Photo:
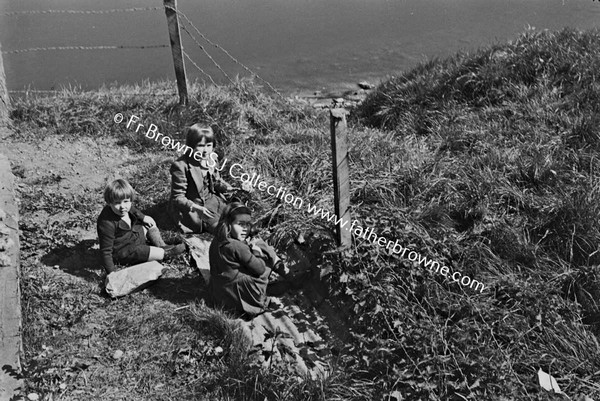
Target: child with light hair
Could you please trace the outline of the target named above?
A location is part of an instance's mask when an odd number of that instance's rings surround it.
[[[115,263],[124,265],[141,263],[149,261],[156,261],[167,260],[186,251],[183,243],[176,245],[168,245],[164,242],[153,218],[144,214],[132,205],[136,195],[132,186],[125,179],[118,179],[108,184],[104,192],[104,199],[107,205],[103,209],[97,220],[97,229],[102,257],[102,265],[108,274],[116,270]]]

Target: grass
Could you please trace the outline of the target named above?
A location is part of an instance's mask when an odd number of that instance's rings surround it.
[[[52,190],[56,176],[34,183],[23,179],[27,188],[39,187],[41,192],[23,190],[24,301],[27,383],[31,389],[55,389],[50,366],[35,362],[48,345],[64,357],[59,370],[71,387],[64,399],[77,399],[74,390],[103,389],[98,399],[112,399],[106,377],[123,381],[115,394],[133,399],[353,399],[489,399],[559,399],[539,387],[536,374],[540,368],[556,378],[562,390],[572,398],[579,394],[599,397],[598,326],[600,211],[598,207],[598,77],[600,32],[565,30],[558,32],[525,33],[514,41],[426,63],[382,84],[350,116],[351,213],[363,227],[369,227],[486,284],[484,293],[469,290],[357,239],[346,257],[330,251],[314,258],[319,267],[332,272],[325,279],[333,301],[343,310],[353,338],[339,357],[338,372],[325,382],[298,382],[284,371],[259,372],[243,359],[242,340],[229,341],[236,328],[223,328],[218,314],[199,303],[175,312],[176,307],[189,305],[200,294],[171,298],[172,288],[183,288],[195,279],[181,261],[165,288],[112,303],[100,296],[99,280],[91,270],[88,287],[68,284],[43,290],[36,285],[47,269],[34,259],[63,245],[70,249],[78,243],[62,229],[72,224],[94,225],[90,205],[100,206],[99,188],[74,195],[69,207]],[[141,195],[139,205],[161,219],[168,196],[168,167],[173,156],[142,136],[111,121],[115,113],[135,114],[180,141],[180,129],[198,120],[214,125],[223,155],[260,175],[275,186],[284,185],[305,201],[333,209],[327,114],[269,97],[251,82],[241,81],[229,87],[195,87],[189,108],[175,108],[175,96],[158,96],[167,91],[168,84],[108,88],[84,93],[73,91],[51,98],[29,97],[14,102],[13,120],[17,133],[12,141],[35,142],[47,136],[58,136],[66,143],[84,138],[113,141],[138,158],[130,158],[125,174]],[[256,191],[250,203],[263,224],[263,233],[281,246],[302,235],[334,251],[332,225]],[[71,330],[79,320],[98,315],[102,326],[96,349],[102,362],[111,366],[105,374],[83,375],[71,361],[82,349]],[[54,211],[76,210],[82,216],[47,227],[32,216],[42,206]],[[74,294],[74,311],[60,309],[64,294]],[[126,352],[123,361],[110,358],[117,346]],[[231,359],[210,354],[219,345]],[[158,223],[165,230],[173,230],[166,218]],[[141,90],[157,96],[127,95]],[[56,300],[44,309],[44,298]]]

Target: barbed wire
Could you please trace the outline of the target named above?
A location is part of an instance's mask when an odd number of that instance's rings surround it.
[[[275,93],[282,98],[285,99],[285,97],[278,91],[267,81],[261,77],[255,72],[231,55],[228,51],[218,44],[212,41],[203,34],[184,13],[178,10],[171,7],[164,7],[173,10],[183,17],[188,24],[207,42],[211,45],[222,51],[224,53],[233,61],[240,66],[249,73],[253,75],[258,79],[264,83]],[[194,39],[198,45],[204,50],[203,46]],[[181,27],[184,27],[183,23]]]
[[[284,100],[286,98],[268,82],[251,69],[234,57],[223,47],[207,38],[184,13],[172,7],[165,6],[163,7],[142,7],[122,9],[98,10],[42,10],[20,11],[0,13],[0,16],[33,15],[52,14],[108,14],[126,12],[157,11],[157,10],[170,9],[181,15],[185,22],[181,24],[182,29],[186,32],[223,75],[234,85],[234,81],[207,51],[203,45],[198,40],[186,27],[186,23],[194,29],[206,42],[220,50],[234,62],[240,66],[247,72],[254,76],[266,85],[272,91]],[[154,45],[140,46],[116,45],[114,46],[66,46],[44,47],[0,51],[4,54],[18,54],[22,53],[43,51],[86,50],[104,50],[127,49],[141,49],[164,48],[171,47],[168,45]],[[182,51],[185,56],[203,75],[207,76],[214,85],[217,85],[211,76],[198,66],[188,54]]]
[[[152,11],[160,10],[164,10],[164,7],[147,7],[143,8],[114,9],[106,10],[43,10],[21,11],[10,12],[0,13],[0,16],[32,15],[33,14],[106,14],[124,12]]]
[[[235,84],[234,83],[233,81],[220,65],[214,59],[198,41],[186,27],[186,26],[182,24],[181,27],[192,39],[200,48],[204,53],[212,62],[223,75],[228,79],[231,84]]]
[[[65,46],[49,47],[33,48],[2,51],[3,54],[14,54],[21,53],[42,51],[67,50],[103,50],[126,49],[139,49],[162,48],[166,48],[171,46],[169,45],[144,45],[140,46],[130,45],[117,45],[113,46]]]
[[[217,86],[216,82],[213,79],[211,75],[207,73],[193,61],[189,55],[182,49],[182,52],[185,57],[203,74],[209,78],[213,85]]]

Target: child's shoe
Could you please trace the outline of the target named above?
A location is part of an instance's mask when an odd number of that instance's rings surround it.
[[[179,243],[181,244],[173,245],[169,245],[163,248],[165,251],[164,256],[164,260],[168,260],[186,252],[186,247],[184,243]]]

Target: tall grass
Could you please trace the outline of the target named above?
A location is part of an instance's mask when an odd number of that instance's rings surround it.
[[[325,278],[333,299],[339,304],[352,328],[352,341],[340,356],[339,381],[300,388],[277,379],[276,375],[253,372],[252,380],[240,378],[230,394],[241,399],[258,394],[274,400],[290,385],[297,399],[388,399],[398,392],[407,399],[548,399],[534,377],[539,367],[555,376],[566,393],[597,396],[600,367],[597,339],[598,245],[600,238],[600,210],[598,206],[598,79],[600,32],[564,30],[559,32],[527,32],[513,42],[426,63],[381,85],[350,117],[351,210],[360,224],[486,284],[486,289],[481,295],[356,238],[348,257],[332,252],[314,256],[320,267],[333,272]],[[230,87],[195,87],[189,108],[177,109],[174,97],[126,96],[133,88],[108,88],[92,93],[73,93],[53,99],[25,98],[16,103],[13,117],[22,139],[56,134],[71,138],[89,135],[122,138],[122,146],[156,155],[164,149],[112,121],[113,113],[138,114],[144,124],[154,123],[171,136],[180,139],[182,127],[201,120],[215,126],[222,155],[305,200],[333,210],[327,114],[267,97],[253,83],[242,81]],[[332,225],[256,190],[251,200],[257,216],[263,216],[263,233],[283,245],[306,233],[334,250]],[[170,160],[165,156],[158,167],[140,162],[136,180],[148,208],[167,199],[169,184],[165,172]],[[164,92],[164,85],[152,85],[147,92]]]

